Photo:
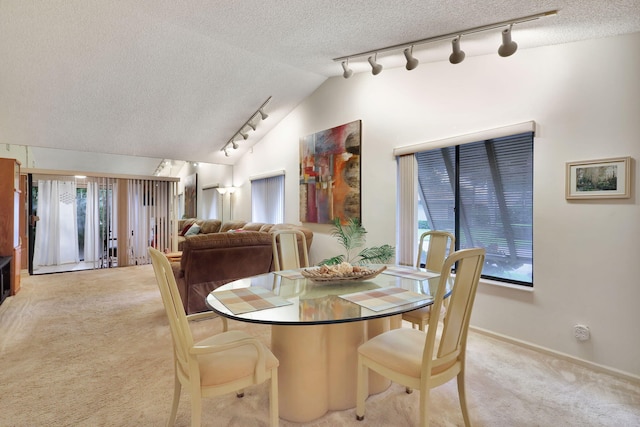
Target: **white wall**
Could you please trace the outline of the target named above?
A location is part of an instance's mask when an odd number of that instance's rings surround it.
[[[640,307],[640,210],[635,189],[632,199],[582,202],[568,202],[564,196],[565,162],[622,156],[640,157],[640,33],[624,36],[520,51],[508,59],[496,55],[469,57],[457,67],[446,62],[422,64],[410,73],[403,68],[385,69],[380,75],[358,74],[349,79],[330,78],[234,166],[234,184],[242,187],[235,197],[235,218],[250,218],[250,194],[247,177],[274,169],[286,169],[286,222],[299,222],[298,169],[298,146],[300,137],[355,120],[362,119],[362,220],[369,233],[367,245],[395,244],[396,204],[396,167],[392,148],[533,120],[537,123],[534,152],[534,292],[528,292],[487,284],[480,285],[472,320],[472,325],[640,377]],[[315,230],[311,259],[314,263],[339,251],[326,225],[309,225]],[[573,335],[573,324],[588,324],[593,336],[589,342],[577,342]],[[639,179],[633,174],[633,187],[638,188]]]
[[[198,218],[203,218],[204,214],[202,187],[216,186],[225,187],[231,186],[232,171],[233,167],[229,165],[214,164],[206,163],[198,163],[196,166],[187,161],[177,176],[181,179],[178,185],[178,194],[184,193],[184,179],[188,176],[197,173],[197,200],[196,209]],[[227,210],[221,213],[225,219],[229,219],[229,204],[228,195],[227,198],[221,208]]]

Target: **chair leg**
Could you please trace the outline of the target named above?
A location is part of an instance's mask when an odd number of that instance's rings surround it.
[[[368,368],[364,364],[361,355],[358,355],[357,382],[357,390],[356,413],[356,419],[360,421],[364,420],[365,406],[365,401],[368,394]]]
[[[463,417],[464,423],[466,427],[471,427],[470,420],[466,400],[466,395],[464,377],[464,364],[462,369],[457,376],[457,380],[459,399]]]
[[[176,374],[175,376],[174,381],[174,390],[172,406],[170,415],[169,419],[167,423],[167,427],[171,427],[175,425],[177,415],[177,411],[179,403],[181,392],[181,384]]]
[[[270,405],[270,423],[271,427],[278,427],[279,423],[279,411],[278,388],[278,372],[277,368],[272,369],[270,382],[271,382],[269,397]]]
[[[191,427],[200,427],[201,425],[202,403],[201,394],[199,389],[196,393],[191,393]]]
[[[420,427],[428,427],[429,423],[429,402],[430,404],[429,389],[425,390],[420,390]]]

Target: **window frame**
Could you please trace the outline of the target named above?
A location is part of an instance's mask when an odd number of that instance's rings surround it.
[[[251,214],[252,222],[267,223],[275,224],[280,223],[284,223],[285,207],[285,177],[284,173],[277,173],[275,174],[263,175],[250,178],[251,188]],[[277,213],[273,211],[269,212],[270,209],[277,209]]]
[[[398,207],[396,240],[397,246],[397,262],[406,265],[415,265],[415,247],[417,246],[418,224],[424,221],[424,217],[420,218],[417,216],[418,204],[418,167],[415,154],[420,152],[498,138],[507,137],[523,133],[531,133],[532,142],[535,142],[536,132],[536,124],[533,120],[496,128],[483,130],[394,148],[393,153],[397,160],[398,181],[397,186]],[[518,284],[513,285],[512,281],[498,277],[494,278],[484,278],[489,282],[506,286],[528,290],[533,290],[533,202],[534,190],[533,173],[535,166],[531,156],[531,200],[530,245],[531,263],[530,282],[514,281]],[[531,153],[533,157],[533,144]]]

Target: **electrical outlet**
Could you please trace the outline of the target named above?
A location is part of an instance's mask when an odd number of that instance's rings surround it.
[[[579,341],[586,341],[590,339],[590,330],[588,326],[584,325],[575,325],[574,328],[574,334],[575,338]]]

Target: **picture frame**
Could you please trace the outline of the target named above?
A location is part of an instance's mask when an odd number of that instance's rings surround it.
[[[339,218],[341,223],[346,223],[349,218],[361,218],[361,142],[362,124],[360,119],[302,137],[299,144],[300,162],[299,190],[300,198],[300,221],[306,223],[331,224],[335,218]]]
[[[616,158],[598,159],[586,161],[566,162],[566,199],[570,200],[581,199],[598,199],[631,198],[631,157],[618,157]]]

